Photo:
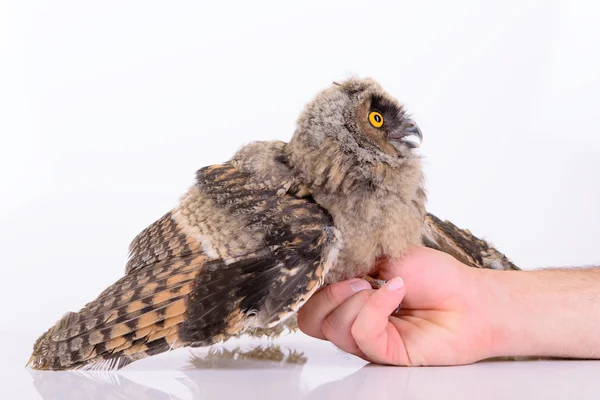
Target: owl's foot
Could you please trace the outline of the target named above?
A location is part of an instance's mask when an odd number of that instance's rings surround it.
[[[261,338],[268,337],[266,338],[272,339],[294,332],[298,330],[297,318],[297,314],[295,314],[283,322],[270,328],[253,328],[249,329],[242,333],[248,335],[252,337]]]
[[[368,275],[364,277],[365,280],[370,283],[373,289],[378,289],[382,287],[386,282],[386,280],[378,279],[374,278],[369,275]]]
[[[379,289],[387,282],[386,280],[378,279],[372,277],[368,275],[364,277],[365,280],[370,283],[373,289]],[[396,314],[400,312],[402,306],[400,303],[397,308],[394,312],[394,314]]]

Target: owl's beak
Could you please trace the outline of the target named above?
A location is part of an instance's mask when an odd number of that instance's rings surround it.
[[[421,131],[414,121],[408,120],[407,127],[405,131],[406,136],[402,140],[416,148],[421,146],[423,140],[423,136]]]
[[[421,131],[414,121],[410,120],[406,120],[402,127],[397,131],[390,134],[389,139],[395,141],[403,143],[412,148],[417,148],[421,145],[423,138],[422,132]]]

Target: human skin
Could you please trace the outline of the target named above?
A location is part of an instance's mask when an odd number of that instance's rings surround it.
[[[505,356],[532,356],[578,358],[600,358],[600,268],[552,269],[528,271],[498,271],[468,267],[447,254],[427,248],[416,248],[399,261],[380,263],[374,273],[388,282],[376,291],[366,280],[354,279],[329,285],[314,295],[298,312],[298,327],[308,335],[330,341],[342,350],[374,363],[411,366],[430,365],[458,365],[472,363],[483,359]],[[402,306],[399,312],[395,312],[401,302]]]

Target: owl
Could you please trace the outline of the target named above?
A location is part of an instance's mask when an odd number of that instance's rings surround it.
[[[184,346],[207,346],[247,332],[267,332],[279,329],[322,286],[346,279],[367,276],[377,259],[400,259],[410,248],[423,245],[447,252],[470,266],[500,269],[517,269],[510,261],[486,242],[426,212],[426,197],[420,156],[415,150],[421,143],[422,133],[400,103],[373,80],[352,78],[323,90],[305,108],[299,117],[296,130],[289,142],[275,141],[253,142],[240,149],[228,162],[199,169],[194,185],[183,195],[177,206],[140,233],[132,242],[124,276],[77,312],[69,312],[37,340],[28,365],[36,369],[117,369],[141,358]]]

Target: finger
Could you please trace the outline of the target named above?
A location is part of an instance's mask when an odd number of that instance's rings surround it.
[[[332,311],[349,298],[356,293],[371,288],[370,284],[366,281],[361,279],[353,279],[336,283],[328,286],[313,295],[301,308],[298,313],[298,325],[301,331],[310,336],[322,339],[326,339],[321,329],[323,322]]]
[[[396,277],[389,281],[380,289],[374,292],[361,309],[352,326],[351,333],[358,347],[370,361],[384,364],[407,365],[409,361],[403,341],[395,327],[389,322],[389,318],[407,293],[402,278]]]
[[[365,358],[365,356],[356,343],[351,332],[352,327],[361,310],[375,291],[371,289],[358,292],[352,296],[329,314],[325,319],[321,328],[325,337],[339,348],[346,352]]]

